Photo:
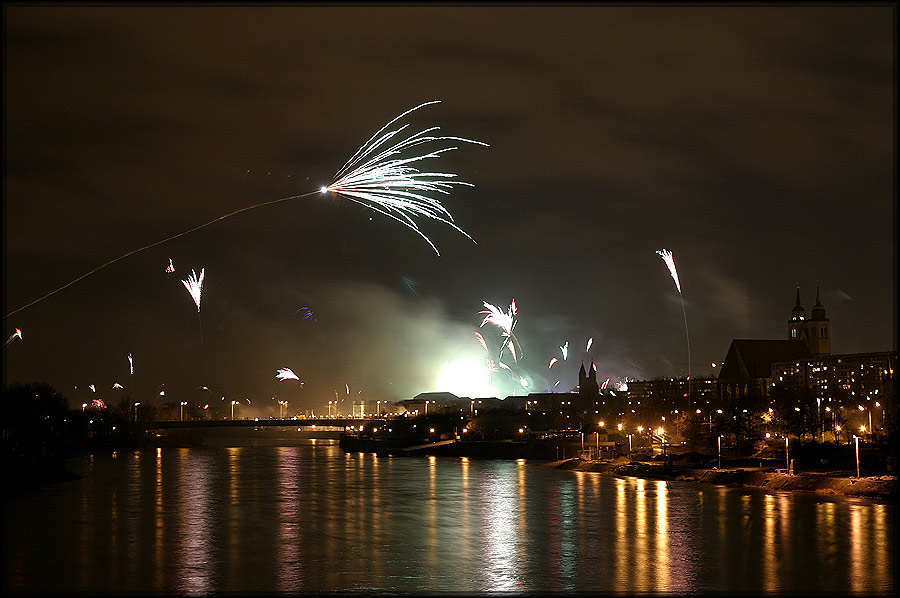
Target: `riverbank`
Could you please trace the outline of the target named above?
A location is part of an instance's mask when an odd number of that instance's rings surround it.
[[[705,469],[631,461],[623,458],[611,461],[589,460],[577,458],[548,462],[546,466],[558,469],[593,472],[617,476],[628,476],[664,480],[679,480],[726,485],[734,487],[756,487],[771,490],[803,491],[890,500],[897,499],[897,477],[885,475],[856,478],[851,475],[832,475],[812,472],[799,474],[790,474],[746,468]]]

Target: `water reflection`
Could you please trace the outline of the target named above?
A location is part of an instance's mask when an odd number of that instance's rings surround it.
[[[526,462],[433,458],[380,458],[373,455],[344,455],[335,444],[214,449],[168,449],[84,459],[82,480],[8,501],[5,537],[7,587],[40,591],[198,594],[214,592],[297,593],[327,592],[450,593],[505,592],[686,593],[745,592],[891,593],[894,588],[895,505],[854,499],[750,490],[559,471]],[[46,562],[54,563],[54,576],[42,570]]]

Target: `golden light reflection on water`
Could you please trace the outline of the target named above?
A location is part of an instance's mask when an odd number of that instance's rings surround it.
[[[154,545],[154,558],[156,574],[155,581],[156,587],[163,587],[165,582],[164,575],[164,558],[165,552],[164,531],[166,527],[164,515],[165,515],[163,488],[163,461],[162,448],[157,448],[155,461],[154,482],[154,524],[155,528]]]
[[[775,497],[771,494],[764,494],[763,499],[763,514],[764,522],[763,545],[763,567],[761,573],[765,591],[771,593],[777,591],[779,587],[778,578],[778,561],[776,537],[776,512]]]
[[[615,515],[617,536],[624,537],[630,536],[631,532],[629,524],[629,503],[626,488],[626,479],[616,477],[614,481],[616,490]],[[616,541],[616,548],[615,587],[624,588],[630,587],[630,572],[628,567],[629,557],[629,549],[626,541]]]
[[[53,506],[73,543],[65,547],[71,561],[54,554],[60,577],[80,591],[152,591],[182,594],[251,591],[294,593],[341,591],[364,592],[477,592],[718,593],[889,593],[894,588],[895,506],[856,499],[775,492],[557,471],[524,462],[438,458],[388,458],[304,448],[225,450],[161,449],[136,458],[129,452],[112,461],[105,457],[100,471],[69,487],[71,492]],[[21,523],[12,555],[17,583],[36,588],[50,586],[35,570],[35,533]],[[28,502],[17,506],[24,522]],[[86,460],[85,474],[91,473],[91,459]]]
[[[655,570],[657,577],[653,592],[669,592],[671,587],[671,567],[669,551],[668,502],[668,487],[666,481],[659,481],[655,482],[657,495],[656,506],[656,548],[655,555],[656,565]]]
[[[426,520],[428,524],[426,534],[426,555],[428,567],[434,569],[437,565],[438,545],[439,547],[438,536],[438,502],[437,479],[437,457],[433,456],[428,456],[428,494],[426,498]]]

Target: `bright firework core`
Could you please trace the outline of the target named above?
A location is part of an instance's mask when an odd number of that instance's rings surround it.
[[[436,391],[449,392],[461,397],[486,397],[495,395],[483,360],[475,358],[470,359],[458,359],[444,364],[436,381]]]

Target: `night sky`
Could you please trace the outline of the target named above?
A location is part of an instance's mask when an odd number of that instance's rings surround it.
[[[484,359],[499,354],[499,328],[481,325],[483,301],[505,309],[516,299],[521,359],[493,375],[494,395],[572,389],[579,366],[596,362],[599,380],[686,375],[688,367],[685,306],[694,376],[714,374],[734,338],[784,339],[798,283],[808,313],[815,303],[816,283],[832,326],[833,354],[895,350],[895,4],[841,6],[524,6],[94,6],[5,5],[5,315],[115,258],[247,206],[319,189],[370,136],[395,116],[425,101],[442,101],[409,114],[411,130],[440,125],[441,133],[483,141],[491,147],[466,144],[424,165],[475,185],[455,187],[441,202],[475,243],[442,222],[417,220],[441,256],[413,231],[354,202],[319,194],[248,211],[123,259],[4,319],[5,333],[23,332],[4,349],[5,383],[47,381],[76,404],[94,395],[115,403],[124,390],[138,400],[225,397],[275,409],[272,396],[318,412],[336,395],[398,401],[428,390],[486,397]],[[181,280],[203,267],[206,273],[200,315]],[[680,295],[657,249],[672,250],[684,294]],[[275,379],[281,367],[291,368],[305,383]],[[477,371],[445,378],[448,366]],[[491,354],[479,345],[475,332],[483,333]]]

